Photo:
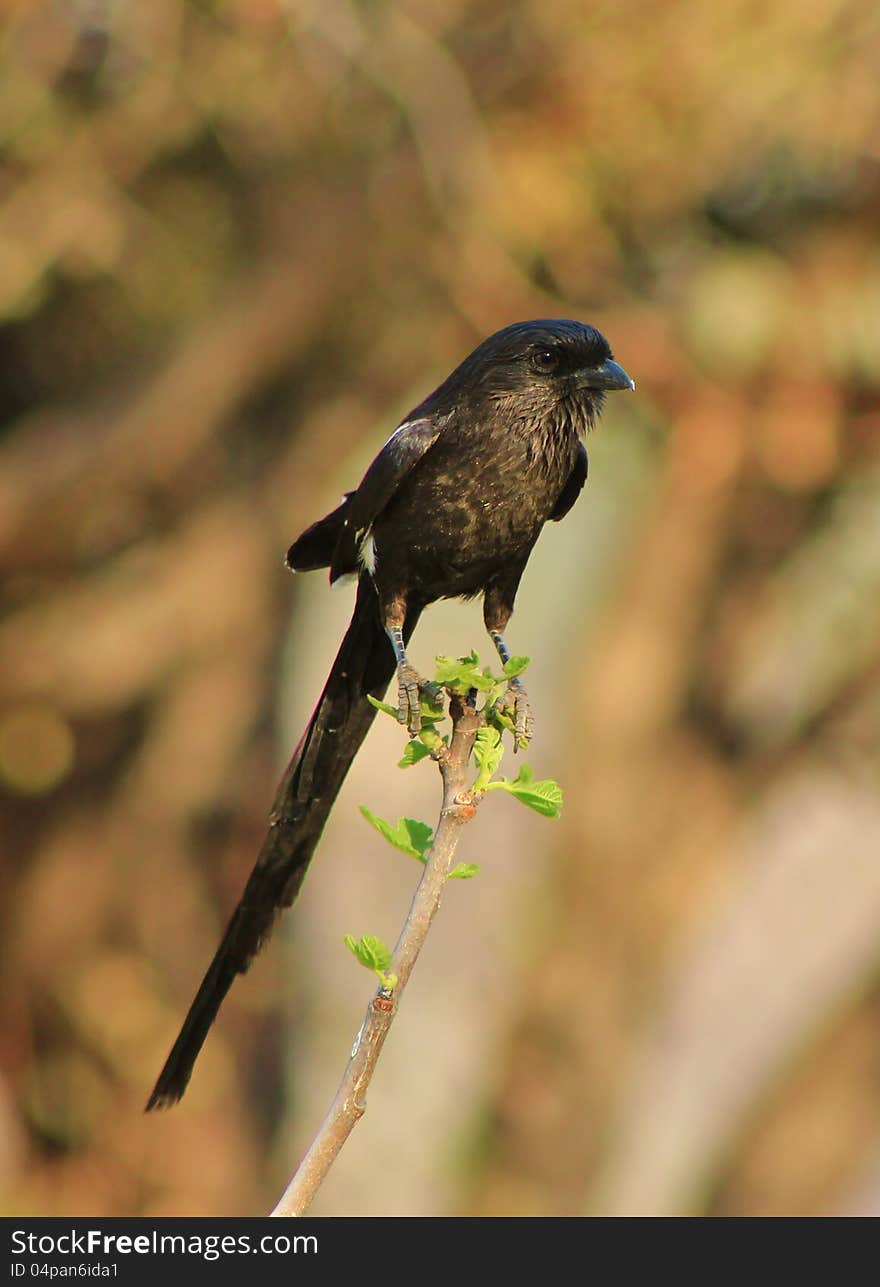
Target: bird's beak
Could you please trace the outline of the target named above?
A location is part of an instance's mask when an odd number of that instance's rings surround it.
[[[577,373],[577,380],[580,385],[591,389],[614,390],[635,389],[635,383],[621,366],[610,357],[597,366],[586,368]]]

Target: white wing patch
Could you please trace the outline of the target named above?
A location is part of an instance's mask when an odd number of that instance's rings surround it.
[[[368,531],[361,541],[359,547],[359,561],[364,568],[372,575],[374,575],[377,561],[377,555],[375,541],[371,530]]]

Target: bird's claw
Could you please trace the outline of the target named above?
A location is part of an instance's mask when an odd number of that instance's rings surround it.
[[[534,727],[534,717],[526,691],[519,678],[513,678],[508,683],[507,692],[498,705],[499,712],[507,715],[514,720],[514,750],[527,748],[532,736]]]
[[[410,737],[417,737],[421,730],[422,724],[420,701],[422,693],[430,695],[432,699],[436,697],[438,690],[437,686],[421,677],[413,667],[407,664],[398,667],[398,723],[407,726]]]

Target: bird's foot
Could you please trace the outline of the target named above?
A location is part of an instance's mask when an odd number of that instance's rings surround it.
[[[421,704],[421,697],[423,693],[435,702],[440,690],[437,685],[425,679],[407,662],[398,666],[398,722],[407,726],[410,737],[415,737],[420,733],[422,725]]]
[[[498,704],[497,710],[514,721],[514,749],[526,749],[531,739],[534,727],[534,715],[525,689],[519,678],[513,678],[508,682],[507,691]]]

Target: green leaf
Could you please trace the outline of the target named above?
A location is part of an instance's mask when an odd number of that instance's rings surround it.
[[[390,992],[397,986],[398,975],[386,972],[392,958],[392,952],[383,941],[375,936],[364,936],[357,940],[351,935],[346,935],[343,940],[361,964],[375,973],[383,989]]]
[[[424,862],[426,853],[433,841],[433,830],[428,824],[408,818],[400,819],[398,825],[402,822],[410,847],[410,852]]]
[[[496,704],[487,705],[484,713],[487,720],[489,720],[492,726],[502,731],[515,732],[515,721],[512,712],[502,711]]]
[[[403,768],[410,767],[426,757],[430,755],[430,749],[421,740],[413,739],[407,743],[402,757],[398,763],[398,767]]]
[[[444,687],[464,695],[472,689],[487,693],[493,688],[495,681],[488,669],[479,669],[479,660],[476,652],[471,652],[468,656],[458,659],[441,656],[436,657],[436,681]]]
[[[563,802],[563,793],[559,784],[551,780],[545,780],[534,783],[530,790],[517,789],[511,793],[523,804],[546,817],[553,818],[560,818]]]
[[[445,685],[447,674],[454,672],[461,668],[473,668],[479,666],[479,658],[476,652],[472,651],[464,657],[456,659],[439,654],[435,659],[436,663],[436,671],[435,676],[436,682]]]
[[[345,943],[361,964],[374,971],[384,973],[390,964],[392,956],[391,950],[380,938],[370,935],[362,936],[358,941],[351,935],[347,935],[343,938]]]
[[[448,745],[449,739],[448,735],[439,735],[433,725],[427,726],[423,725],[419,739],[425,746],[430,754],[437,754],[444,745]]]
[[[421,861],[426,861],[424,856],[431,843],[433,834],[431,827],[420,821],[408,818],[399,818],[394,825],[379,817],[362,804],[360,810],[365,819],[392,845],[408,855]]]
[[[477,875],[479,871],[479,866],[475,864],[459,863],[449,874],[448,879],[468,879]]]
[[[367,694],[367,700],[376,710],[391,715],[396,721],[398,717],[398,712],[397,708],[377,699],[371,694]]]
[[[553,780],[534,781],[533,769],[526,765],[522,765],[516,779],[510,780],[502,778],[488,784],[485,790],[502,789],[513,795],[523,804],[546,817],[557,818],[561,815],[563,800],[562,788]]]
[[[432,723],[445,715],[442,688],[433,684],[429,689],[420,689],[420,711],[424,728],[425,723]]]
[[[522,656],[511,656],[503,666],[503,674],[509,679],[515,678],[524,672],[530,663],[530,658]]]
[[[398,763],[399,768],[408,768],[429,756],[438,752],[443,746],[448,744],[448,735],[441,736],[432,724],[423,724],[419,737],[408,742],[401,759]]]
[[[476,736],[473,753],[478,769],[478,775],[474,785],[476,790],[485,790],[488,784],[498,769],[504,754],[504,750],[499,729],[489,726],[478,729]]]
[[[501,736],[497,729],[489,727],[483,727],[476,732],[473,755],[478,767],[482,768],[487,764],[497,765],[500,761],[503,750]]]

